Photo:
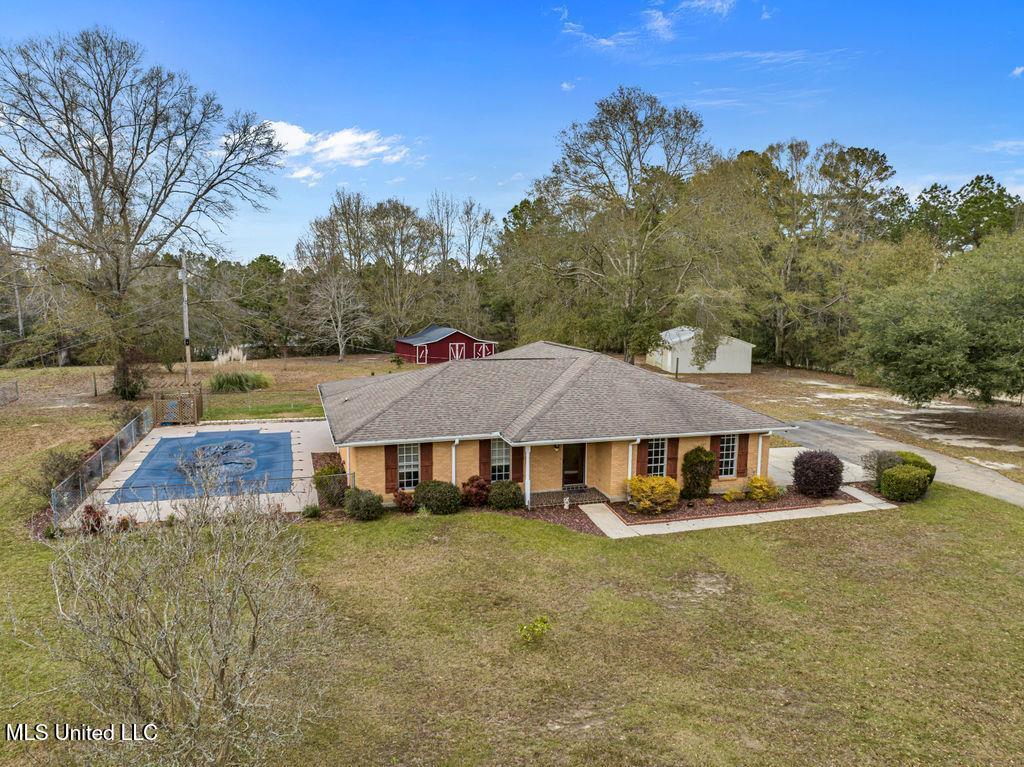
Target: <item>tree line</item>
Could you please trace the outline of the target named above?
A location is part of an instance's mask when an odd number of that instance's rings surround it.
[[[660,331],[683,323],[700,328],[697,356],[708,360],[723,333],[750,340],[763,361],[862,374],[917,400],[950,390],[989,396],[1021,392],[1020,274],[1020,198],[985,174],[956,189],[935,183],[913,198],[893,182],[895,170],[880,150],[792,139],[729,155],[716,150],[698,114],[636,88],[621,87],[597,103],[592,116],[563,130],[552,167],[500,221],[477,202],[437,191],[421,210],[399,199],[374,200],[340,188],[285,258],[264,254],[243,265],[225,256],[213,235],[238,204],[261,206],[274,193],[266,178],[281,158],[281,147],[266,124],[250,114],[226,115],[213,94],[201,94],[184,75],[145,65],[141,48],[103,29],[30,42],[0,51],[0,254],[3,279],[0,354],[7,364],[98,362],[114,364],[119,391],[129,396],[141,388],[143,363],[181,360],[178,271],[186,264],[191,286],[193,347],[200,357],[240,343],[265,356],[391,349],[393,339],[433,321],[510,345],[543,338],[614,352],[633,362],[658,345]]]

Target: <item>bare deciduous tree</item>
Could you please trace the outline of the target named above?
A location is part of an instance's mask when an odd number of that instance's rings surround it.
[[[142,48],[104,29],[90,29],[73,36],[34,40],[0,50],[0,194],[0,206],[14,212],[20,230],[37,229],[37,237],[52,244],[38,265],[53,278],[89,296],[106,325],[96,339],[111,349],[121,379],[131,375],[129,368],[140,317],[126,318],[137,298],[136,282],[157,265],[164,251],[185,247],[209,251],[215,245],[208,235],[232,215],[237,200],[257,206],[273,191],[264,174],[275,165],[281,150],[270,126],[248,112],[227,115],[212,93],[200,93],[186,75],[144,65]]]
[[[339,361],[344,361],[346,348],[351,341],[366,341],[375,325],[365,305],[359,297],[355,276],[347,268],[337,266],[323,269],[312,274],[310,280],[310,287],[305,299],[302,314],[306,328],[315,339],[332,341],[337,345]]]
[[[494,222],[494,215],[470,197],[463,202],[458,218],[461,240],[459,244],[459,249],[466,269],[473,269],[477,258],[484,253],[490,234],[490,229]]]
[[[316,667],[325,661],[329,623],[326,610],[298,570],[299,541],[286,520],[255,493],[220,499],[203,494],[183,507],[184,515],[173,524],[115,533],[109,525],[98,536],[68,537],[56,545],[52,574],[60,629],[50,649],[75,671],[71,688],[106,720],[157,724],[158,740],[138,746],[102,747],[79,754],[85,764],[255,766],[275,763],[275,756],[297,737],[315,714],[321,688]]]

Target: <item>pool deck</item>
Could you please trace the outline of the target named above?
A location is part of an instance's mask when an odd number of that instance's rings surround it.
[[[259,431],[266,433],[290,433],[292,454],[292,486],[289,492],[263,494],[263,500],[270,506],[279,506],[285,512],[299,512],[307,505],[317,501],[311,478],[313,474],[312,452],[334,452],[335,449],[326,420],[307,420],[287,421],[268,420],[264,421],[211,422],[194,426],[176,426],[156,427],[140,442],[96,489],[89,502],[106,504],[111,518],[132,517],[138,522],[164,520],[171,514],[182,516],[181,507],[189,499],[111,504],[109,499],[134,473],[163,437],[189,437],[201,432]],[[77,512],[63,524],[75,525],[78,516]]]

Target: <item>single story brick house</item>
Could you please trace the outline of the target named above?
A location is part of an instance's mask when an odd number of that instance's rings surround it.
[[[627,481],[636,474],[667,475],[681,480],[682,455],[699,444],[718,455],[713,493],[744,485],[750,475],[768,476],[768,436],[792,426],[695,388],[589,350],[547,342],[537,342],[481,359],[455,361],[411,372],[336,381],[318,386],[334,442],[357,486],[378,492],[389,502],[395,489],[412,490],[421,480],[438,479],[460,484],[476,474],[495,480],[510,479],[522,485],[528,503],[540,493],[569,492],[593,488],[615,501],[625,498]]]
[[[411,336],[395,339],[395,353],[405,361],[418,364],[431,364],[463,359],[476,359],[494,355],[496,348],[495,342],[477,338],[458,329],[434,324],[430,324]]]

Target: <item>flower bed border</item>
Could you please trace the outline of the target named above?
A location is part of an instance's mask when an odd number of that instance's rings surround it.
[[[802,496],[807,501],[802,503],[788,503],[776,506],[769,503],[737,510],[725,510],[708,513],[692,513],[680,515],[679,510],[690,511],[683,501],[674,511],[656,515],[632,513],[626,510],[626,502],[608,503],[609,507],[624,524],[631,526],[722,517],[751,515],[757,514],[845,504],[858,502],[857,498],[840,490],[835,495],[828,498],[818,499]]]

